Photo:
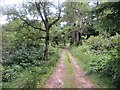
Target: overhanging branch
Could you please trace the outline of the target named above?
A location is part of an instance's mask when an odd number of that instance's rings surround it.
[[[45,32],[47,31],[39,27],[37,27],[31,24],[22,18],[20,16],[20,19],[26,23],[28,25],[35,29],[38,29]]]
[[[7,15],[14,15],[21,19],[23,21],[28,25],[35,29],[40,29],[38,30],[46,32],[47,31],[39,27],[37,27],[31,24],[26,20],[22,18],[23,16],[18,15],[20,14],[12,13],[7,13]]]
[[[53,26],[51,25],[54,25],[61,17],[60,18],[61,10],[58,15],[57,19],[55,19],[51,24],[50,22],[49,28]]]

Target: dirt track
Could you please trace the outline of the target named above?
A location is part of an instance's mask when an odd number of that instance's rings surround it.
[[[74,73],[75,83],[76,84],[74,88],[93,88],[93,84],[92,83],[85,74],[83,70],[80,68],[76,62],[76,61],[71,54],[67,49],[62,49],[62,52],[60,61],[57,66],[55,70],[48,80],[47,81],[45,85],[45,88],[68,88],[63,86],[65,85],[63,84],[66,84],[65,81],[67,77],[67,65],[65,61],[66,59],[67,61],[66,57],[66,55],[67,53],[69,57],[72,64],[71,65],[72,68]],[[73,81],[68,81],[71,82]],[[73,78],[72,76],[71,78]]]

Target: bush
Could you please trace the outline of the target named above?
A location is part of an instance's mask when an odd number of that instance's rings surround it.
[[[120,87],[120,47],[117,47],[115,48],[110,51],[111,58],[112,59],[108,61],[106,65],[104,70],[104,74],[107,75],[112,78],[112,82],[118,87]]]
[[[46,60],[38,60],[40,61],[35,60],[35,62],[33,59],[34,63],[35,64],[31,64],[31,66],[24,66],[24,68],[22,64],[22,66],[20,65],[12,64],[12,66],[8,66],[7,64],[6,68],[4,65],[3,76],[2,74],[3,78],[2,77],[3,84],[3,88],[36,88],[38,85],[39,83],[40,86],[44,84],[45,80],[45,78],[46,80],[52,71],[52,68],[55,67],[56,64],[59,59],[59,53],[57,49],[55,50],[56,54],[55,52],[51,57],[50,55],[49,60],[45,61]],[[28,64],[26,63],[25,63],[26,65]]]
[[[3,43],[3,52],[2,50],[3,55],[2,59],[3,59],[2,63],[3,67],[3,75],[2,73],[3,79],[2,77],[3,87],[6,88],[16,88],[21,87],[32,88],[36,87],[36,83],[42,80],[42,76],[44,78],[48,78],[43,76],[50,73],[52,69],[51,68],[55,66],[57,61],[58,61],[59,57],[58,48],[56,49],[52,47],[50,47],[49,52],[49,59],[48,61],[44,60],[43,56],[44,44],[43,39],[39,38],[45,35],[43,34],[45,33],[41,33],[39,30],[35,30],[30,27],[24,27],[19,29],[19,24],[18,27],[13,30],[10,28],[14,28],[12,27],[8,27],[8,29],[11,29],[11,31],[7,30],[7,32],[4,27],[3,29],[4,33],[2,38],[4,42]],[[7,25],[5,26],[7,27]]]
[[[117,32],[116,35],[111,37],[112,45],[113,46],[119,46],[120,40],[120,36]]]
[[[93,50],[99,51],[100,50],[101,51],[111,48],[110,44],[112,43],[111,40],[107,40],[109,39],[102,37],[104,36],[96,36],[98,37],[91,36],[89,39],[84,42],[86,44],[90,46],[92,51]]]
[[[80,46],[73,48],[73,47],[70,49],[72,53],[80,59],[83,67],[89,75],[90,74],[94,74],[96,73],[103,77],[109,77],[112,83],[118,87],[120,87],[120,48],[119,43],[120,43],[119,39],[120,35],[118,34],[116,34],[116,35],[109,38],[100,36],[95,37],[91,36],[89,39],[84,41],[82,46]]]

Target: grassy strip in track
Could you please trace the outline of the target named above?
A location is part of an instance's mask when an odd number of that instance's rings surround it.
[[[66,58],[65,62],[66,60],[67,72],[65,80],[64,88],[75,88],[76,86],[75,75],[73,70],[71,61],[69,57],[68,53],[65,53],[66,57]]]

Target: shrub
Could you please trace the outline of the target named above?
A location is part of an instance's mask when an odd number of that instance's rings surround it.
[[[83,67],[89,75],[90,74],[94,74],[96,73],[103,77],[109,77],[112,83],[118,87],[120,87],[120,45],[119,47],[120,42],[119,39],[120,35],[118,34],[116,34],[116,35],[109,38],[105,37],[99,36],[96,37],[92,36],[87,40],[86,39],[83,43],[83,45],[76,47],[75,48],[71,47],[71,49],[70,49],[73,54],[79,58]]]
[[[117,32],[116,35],[111,37],[112,45],[113,46],[118,46],[120,42],[120,36]]]
[[[3,35],[3,41],[4,39],[3,48],[3,55],[2,59],[3,59],[2,63],[3,67],[3,72],[2,77],[3,75],[2,81],[4,89],[5,88],[16,88],[20,87],[33,88],[36,86],[36,82],[41,81],[41,78],[38,78],[50,73],[51,72],[51,68],[55,66],[57,61],[58,61],[59,57],[58,48],[56,49],[50,46],[49,53],[49,60],[47,61],[43,59],[43,52],[44,46],[43,39],[39,38],[45,35],[38,30],[35,30],[30,27],[24,27],[19,30],[18,31],[16,27],[14,31],[5,31]],[[10,38],[10,42],[9,40]],[[8,47],[9,45],[9,49]],[[47,78],[46,76],[45,78]]]
[[[117,47],[115,48],[110,51],[111,58],[112,59],[108,61],[105,67],[103,72],[104,72],[105,75],[107,75],[112,78],[112,82],[118,87],[120,87],[120,47]]]

